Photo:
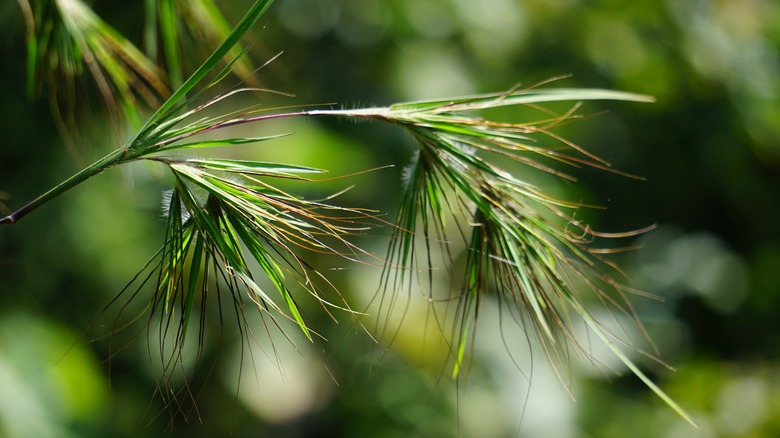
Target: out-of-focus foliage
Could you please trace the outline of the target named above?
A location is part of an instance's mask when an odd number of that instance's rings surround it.
[[[777,436],[780,430],[777,309],[780,305],[780,114],[776,104],[780,77],[780,4],[769,0],[619,1],[535,0],[279,0],[255,32],[252,54],[286,52],[260,73],[263,82],[301,98],[275,100],[279,104],[305,103],[376,104],[505,89],[519,81],[528,84],[563,74],[574,74],[565,85],[618,89],[655,95],[656,104],[608,106],[611,112],[565,127],[562,133],[622,170],[647,177],[643,182],[583,170],[576,185],[536,176],[553,191],[609,208],[597,216],[582,210],[602,230],[636,229],[658,222],[659,228],[636,241],[645,248],[616,257],[641,287],[665,300],[633,300],[666,361],[679,369],[674,374],[647,360],[642,367],[703,425],[694,431],[607,356],[593,350],[605,367],[572,361],[568,370],[575,403],[538,355],[530,357],[526,339],[502,339],[497,315],[482,314],[472,366],[462,386],[451,383],[425,302],[414,291],[391,351],[383,353],[346,321],[340,326],[312,320],[326,329],[327,345],[310,345],[298,338],[299,350],[273,351],[263,336],[241,354],[232,330],[204,340],[204,362],[216,367],[193,381],[198,411],[187,411],[189,423],[174,422],[172,431],[190,436],[236,435],[447,436],[507,436],[625,436],[627,432],[655,436]],[[100,320],[72,351],[70,345],[159,244],[165,225],[159,218],[160,175],[139,164],[126,174],[104,174],[17,225],[0,229],[0,307],[11,310],[0,315],[0,374],[14,383],[3,387],[0,429],[7,433],[89,436],[154,434],[168,426],[169,410],[153,396],[159,371],[149,362],[143,329],[122,333],[121,340],[97,339],[111,333],[113,320]],[[0,149],[0,209],[21,204],[79,168],[64,151],[47,106],[25,99],[25,20],[14,1],[0,4],[4,97],[0,103],[0,122],[5,140]],[[289,162],[347,173],[391,163],[399,167],[356,178],[344,201],[391,212],[400,202],[400,169],[409,164],[412,141],[402,133],[381,126],[312,120],[273,124],[272,130],[297,134],[277,143],[231,151],[235,158]],[[354,303],[367,302],[376,291],[379,272],[333,265],[333,275]],[[123,14],[114,2],[95,2],[96,12],[140,46],[143,17],[139,9]],[[362,245],[382,254],[386,242],[380,233]],[[228,17],[238,17],[247,3],[224,2]],[[12,413],[26,405],[39,426]],[[72,391],[72,382],[87,382],[84,390]],[[590,104],[592,114],[608,107]],[[31,374],[30,362],[43,370]]]
[[[134,44],[103,20],[85,3],[80,0],[18,0],[23,15],[26,31],[27,59],[27,89],[30,97],[48,96],[54,120],[63,136],[69,140],[68,147],[75,148],[76,139],[71,138],[70,132],[77,129],[78,123],[75,116],[78,101],[84,102],[83,95],[89,90],[82,87],[82,76],[89,76],[104,104],[104,109],[112,115],[110,122],[126,121],[135,125],[140,125],[143,112],[150,106],[159,105],[161,96],[168,93],[161,70],[140,51]],[[76,157],[81,157],[76,149],[71,152]]]
[[[0,384],[5,389],[0,396],[0,432],[3,436],[78,437],[81,431],[106,423],[108,389],[98,366],[98,360],[86,346],[80,345],[71,349],[75,333],[63,327],[21,311],[7,312],[3,313],[0,329]]]
[[[191,58],[208,56],[213,49],[226,39],[233,29],[213,0],[145,0],[145,19],[144,43],[147,54],[151,59],[163,59],[170,81],[175,88],[181,85],[189,69],[195,68],[201,60],[189,60]],[[241,46],[236,46],[225,58],[226,63],[234,62],[233,72],[240,78],[252,81],[252,64],[249,58],[241,56],[243,50]]]

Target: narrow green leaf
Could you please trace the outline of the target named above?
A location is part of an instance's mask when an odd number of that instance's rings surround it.
[[[275,304],[273,300],[262,290],[246,272],[233,269],[229,265],[228,267],[230,274],[240,279],[242,283],[248,287],[255,296],[259,297],[261,301],[253,300],[258,307],[262,309],[264,305],[269,307],[276,312],[280,314],[284,314],[283,310]]]
[[[457,112],[526,104],[545,103],[556,101],[610,100],[642,102],[651,102],[655,100],[650,96],[612,90],[590,89],[552,88],[550,89],[535,89],[510,93],[498,93],[468,96],[443,100],[434,100],[407,102],[393,105],[388,108],[393,112],[405,113],[416,112],[429,112],[433,114],[448,112]]]
[[[699,427],[698,423],[694,420],[692,416],[671,398],[636,366],[633,361],[626,356],[605,331],[582,306],[580,302],[576,300],[570,300],[570,302],[575,309],[593,331],[609,348],[621,361],[629,369],[649,388],[664,402],[681,417],[694,427]]]
[[[158,0],[158,10],[161,36],[165,60],[172,86],[175,88],[181,86],[183,79],[183,73],[180,58],[181,57],[178,44],[179,24],[179,17],[177,16],[173,0]]]
[[[192,257],[190,265],[190,273],[187,284],[184,315],[182,331],[181,345],[184,345],[185,337],[187,333],[195,298],[197,286],[202,274],[201,267],[204,245],[203,239],[196,235],[195,239],[196,241],[194,250],[192,252]]]
[[[477,317],[477,309],[484,277],[483,266],[484,250],[482,234],[481,230],[475,227],[472,232],[472,236],[467,257],[466,270],[466,290],[462,299],[465,303],[461,302],[462,309],[459,318],[461,326],[460,334],[458,340],[458,344],[456,360],[452,375],[453,378],[457,377],[463,366],[463,361],[469,337],[473,330],[473,326]],[[472,308],[474,309],[474,317],[471,316]]]
[[[147,56],[152,60],[156,60],[158,51],[157,46],[157,0],[145,0],[144,5],[145,16],[144,31],[145,51]]]
[[[294,300],[289,290],[284,283],[283,273],[281,269],[272,259],[259,240],[248,231],[253,227],[244,220],[237,216],[231,216],[234,221],[234,226],[243,241],[263,270],[275,286],[285,301],[294,319],[308,339],[312,341],[312,336],[308,327],[304,321],[297,304]]]
[[[185,24],[190,25],[194,34],[205,33],[207,38],[213,41],[217,44],[226,39],[232,29],[230,25],[212,0],[179,0],[179,4],[182,9],[188,9],[189,20],[185,20]],[[225,59],[238,77],[245,78],[252,74],[252,66],[246,57],[242,56],[245,50],[237,46],[231,49]]]
[[[183,84],[182,86],[178,88],[170,98],[164,102],[156,112],[147,122],[140,132],[144,133],[154,126],[165,114],[175,106],[188,94],[196,87],[201,84],[204,78],[218,65],[221,60],[239,41],[251,28],[273,2],[273,0],[257,0],[250,9],[225,40]]]
[[[241,160],[213,159],[189,159],[185,162],[201,167],[209,169],[218,170],[234,173],[269,175],[293,176],[295,174],[319,174],[326,173],[325,170],[303,166],[298,166],[289,164]]]
[[[163,150],[170,150],[188,148],[197,148],[220,147],[255,143],[270,140],[286,137],[291,134],[279,134],[281,135],[276,135],[261,137],[226,138],[224,139],[212,139],[186,143],[176,143],[164,146]]]

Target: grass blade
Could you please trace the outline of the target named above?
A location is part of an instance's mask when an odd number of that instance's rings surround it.
[[[208,75],[233,48],[272,4],[274,0],[257,0],[228,36],[203,63],[173,94],[169,99],[164,102],[141,130],[141,132],[145,132],[154,125],[170,110],[176,106],[185,96],[202,83]]]

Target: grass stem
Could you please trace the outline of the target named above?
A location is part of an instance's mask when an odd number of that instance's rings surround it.
[[[51,189],[12,213],[0,219],[0,224],[15,224],[25,216],[44,204],[52,200],[81,183],[102,172],[109,168],[123,163],[133,159],[127,156],[125,149],[118,149],[85,168]]]

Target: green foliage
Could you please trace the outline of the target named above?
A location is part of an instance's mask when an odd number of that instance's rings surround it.
[[[693,419],[646,376],[615,344],[623,342],[596,320],[584,304],[583,291],[593,292],[602,303],[628,316],[641,325],[626,294],[634,288],[620,283],[621,271],[587,245],[596,237],[627,237],[640,232],[610,235],[594,231],[561,209],[577,210],[583,205],[556,199],[483,158],[481,154],[507,157],[524,165],[562,175],[532,157],[537,155],[570,165],[584,165],[604,169],[609,164],[554,134],[550,130],[575,118],[576,105],[568,112],[559,115],[543,109],[545,120],[520,123],[498,123],[462,114],[470,112],[515,105],[537,105],[557,101],[605,100],[651,101],[647,96],[601,90],[532,89],[512,90],[505,93],[454,99],[398,104],[385,108],[339,112],[344,115],[382,120],[397,124],[409,130],[421,148],[408,173],[408,183],[386,269],[399,269],[400,280],[385,276],[387,293],[398,293],[392,285],[402,284],[407,270],[414,269],[414,238],[419,220],[423,225],[424,246],[449,240],[445,225],[445,208],[454,215],[462,214],[467,225],[457,224],[458,231],[468,241],[462,292],[458,296],[456,326],[460,326],[457,344],[454,348],[455,366],[452,377],[457,376],[462,366],[468,340],[473,334],[483,294],[497,293],[502,308],[516,314],[525,326],[534,329],[546,355],[555,364],[564,361],[571,343],[577,344],[571,328],[573,320],[566,309],[571,309],[614,353],[633,372],[677,412],[694,425]],[[539,146],[538,135],[551,137],[584,157],[569,155],[556,148]],[[549,217],[563,220],[563,226],[551,221]]]
[[[87,72],[92,78],[107,108],[119,117],[136,126],[140,125],[144,108],[157,106],[169,90],[158,67],[129,41],[101,19],[82,0],[18,0],[25,17],[27,29],[27,89],[31,96],[50,95],[51,107],[61,133],[66,136],[70,130],[75,128],[74,112],[77,98],[80,92],[77,79]]]
[[[328,335],[317,315],[339,320],[338,309],[357,324],[362,323],[349,291],[332,279],[339,274],[321,268],[325,256],[364,266],[382,265],[380,313],[403,313],[396,301],[423,283],[432,309],[442,304],[455,311],[431,312],[446,342],[452,374],[465,381],[477,337],[477,317],[484,321],[487,306],[495,306],[518,325],[553,364],[562,381],[573,356],[591,356],[577,332],[583,326],[617,358],[619,368],[627,368],[689,422],[693,420],[647,376],[664,378],[664,363],[642,360],[646,354],[630,336],[613,329],[609,321],[625,318],[647,341],[654,328],[640,324],[632,295],[641,293],[613,261],[610,239],[633,238],[641,232],[597,233],[582,217],[596,215],[580,193],[560,195],[547,181],[575,182],[573,171],[585,167],[628,178],[599,155],[618,163],[636,151],[614,147],[640,137],[654,141],[669,126],[681,125],[693,146],[702,134],[688,119],[702,114],[682,109],[662,125],[630,133],[610,116],[612,130],[598,135],[608,147],[597,154],[564,138],[599,123],[568,125],[582,118],[580,102],[590,100],[648,101],[647,96],[596,89],[515,88],[503,93],[397,104],[378,108],[326,109],[321,106],[247,107],[246,100],[275,95],[270,90],[240,86],[218,94],[217,88],[233,72],[242,79],[251,68],[238,42],[272,2],[257,2],[232,34],[208,2],[148,1],[146,56],[164,63],[175,89],[170,100],[163,88],[155,89],[124,55],[96,63],[103,78],[99,81],[78,42],[80,36],[57,37],[77,55],[67,62],[73,78],[88,72],[96,83],[106,82],[112,99],[136,110],[147,93],[129,86],[141,82],[154,96],[146,105],[160,108],[143,124],[143,113],[125,116],[136,121],[135,133],[123,146],[28,205],[0,219],[0,223],[11,224],[80,183],[108,169],[142,161],[168,171],[173,183],[165,198],[164,245],[127,289],[134,300],[148,301],[149,326],[159,325],[165,389],[179,388],[174,374],[184,359],[185,342],[198,342],[200,356],[210,326],[204,321],[211,303],[225,298],[234,305],[239,325],[248,338],[257,327],[245,310],[255,308],[269,333],[277,328],[292,341],[298,334],[317,343]],[[278,144],[284,136],[264,130],[274,122],[300,119],[312,124],[335,118],[377,121],[399,127],[414,141],[415,152],[401,187],[391,187],[402,198],[394,224],[385,224],[378,211],[339,205],[334,196],[312,196],[316,182],[325,180],[323,169],[251,158],[195,158],[192,154],[239,156],[248,145]],[[662,103],[637,111],[661,125],[659,112],[681,104],[680,78],[715,61],[708,55],[697,60],[687,73],[671,74],[678,64],[653,65],[663,73],[656,79],[636,67],[656,55],[660,45],[638,45],[650,25],[630,30],[610,17],[594,14],[581,16],[582,22],[605,23],[582,31],[580,52],[570,54],[573,70],[586,55],[617,81],[593,80],[597,85],[660,93]],[[479,16],[465,3],[446,3],[432,48],[454,39],[462,52],[436,55],[468,58],[468,50],[481,47],[476,58],[488,65],[517,47],[510,39],[486,48],[491,32],[478,25]],[[744,179],[760,179],[761,172],[737,172],[730,166],[712,164],[736,155],[720,140],[710,139],[713,148],[697,152],[712,161],[711,175],[688,175],[701,196],[691,198],[694,205],[704,205],[710,185],[724,187],[732,204],[744,204],[756,194]],[[764,114],[745,136],[761,137],[757,162],[771,163],[769,117],[765,104],[748,109],[745,89],[755,90],[725,74],[713,76],[696,92],[715,100],[718,79],[740,106],[739,117]],[[187,80],[183,35],[204,27],[194,19],[172,19],[199,15],[219,24],[216,39],[227,41]],[[29,37],[32,88],[63,86],[65,80],[44,80],[57,51],[37,51],[36,46],[55,47],[36,31]],[[654,181],[664,181],[664,173],[684,168],[696,154],[679,146],[673,154],[659,144],[657,155],[643,155]],[[672,274],[652,274],[661,262],[630,267],[649,283],[706,289],[724,275],[693,275],[676,283]],[[649,208],[667,212],[687,209],[672,203],[687,183],[666,187],[664,196],[637,203],[637,210]],[[554,28],[575,34],[555,6],[528,2],[529,15],[557,17],[552,29],[528,28],[546,35]],[[389,225],[391,240],[384,260],[371,254],[366,236],[375,237],[379,225]],[[345,3],[340,14],[380,27],[366,4]],[[426,21],[416,16],[386,31],[400,42]],[[755,254],[764,283],[771,284],[774,247]],[[711,257],[701,250],[694,261],[670,256],[669,265],[686,266],[701,274]],[[527,65],[546,65],[543,40],[537,41]],[[475,87],[481,89],[512,80],[498,73]],[[334,61],[345,73],[336,82],[359,86],[350,76],[348,63]],[[696,8],[668,6],[680,23]],[[84,44],[95,56],[119,42],[98,43]],[[100,32],[105,22],[93,20],[79,33]],[[632,8],[631,15],[651,8],[656,21],[665,16],[647,5]],[[48,21],[28,12],[28,22],[57,23],[56,13]],[[450,20],[471,23],[463,31],[441,23]],[[443,297],[431,292],[447,272]],[[685,390],[671,394],[688,407]],[[399,4],[380,6],[384,12],[407,8]],[[373,53],[362,45],[356,50],[372,60]],[[35,2],[21,2],[26,11],[36,11]],[[744,234],[759,233],[758,228],[738,227]],[[682,237],[674,255],[686,254]],[[349,40],[346,28],[331,36]],[[749,275],[737,269],[729,281]],[[175,402],[174,392],[166,391],[165,402]],[[717,259],[730,267],[735,256]],[[653,215],[644,215],[639,223],[656,221]],[[732,165],[756,163],[743,157]],[[442,265],[435,260],[437,251],[445,255]],[[688,36],[696,46],[704,36]],[[761,67],[763,63],[751,57],[749,65]],[[528,176],[534,172],[546,174],[541,180]],[[448,76],[442,73],[434,77],[444,83]],[[555,66],[555,75],[570,66]],[[301,333],[284,332],[291,325]],[[715,6],[708,16],[720,14]]]
[[[154,0],[146,1],[146,54],[102,19],[82,0],[17,0],[24,14],[27,30],[27,88],[30,96],[49,95],[53,114],[61,135],[67,139],[74,155],[79,157],[71,132],[76,130],[80,121],[75,118],[83,85],[79,80],[87,71],[117,125],[128,123],[135,128],[140,126],[148,110],[159,106],[170,93],[170,88],[180,88],[185,72],[182,65],[184,38],[179,28],[181,22],[187,25],[188,34],[209,48],[218,46],[227,39],[233,30],[211,0],[184,1]],[[227,64],[233,63],[231,70],[244,79],[251,74],[252,67],[247,58],[241,56],[243,50],[233,42],[229,51],[223,55]],[[167,74],[155,63],[158,43],[162,44]]]
[[[165,62],[171,82],[175,88],[182,84],[185,73],[182,63],[185,54],[182,32],[186,33],[199,46],[204,43],[209,47],[218,47],[228,36],[233,29],[212,0],[146,0],[146,20],[145,27],[146,51],[150,59],[158,59],[158,43],[161,43]],[[243,57],[234,64],[233,72],[242,79],[248,79],[253,70],[248,58]],[[228,63],[241,57],[242,49],[235,46],[225,58]]]

